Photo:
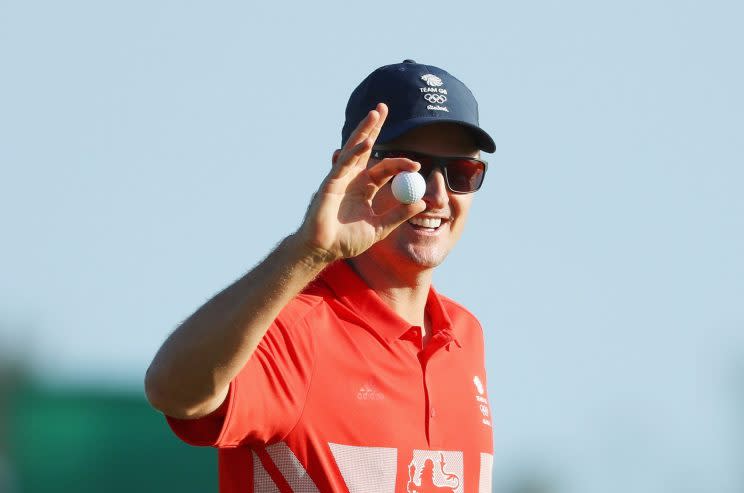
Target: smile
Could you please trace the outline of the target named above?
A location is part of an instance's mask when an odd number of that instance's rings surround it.
[[[419,218],[415,217],[408,220],[409,223],[415,226],[421,227],[429,229],[436,229],[440,226],[442,221],[441,218]]]

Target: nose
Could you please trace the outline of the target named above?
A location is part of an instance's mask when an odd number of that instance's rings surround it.
[[[426,192],[423,198],[427,205],[427,208],[436,210],[446,208],[448,201],[448,195],[444,175],[440,169],[434,169],[427,179],[427,185]]]

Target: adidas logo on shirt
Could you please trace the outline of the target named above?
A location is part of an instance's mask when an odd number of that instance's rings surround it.
[[[384,396],[381,392],[377,391],[373,385],[368,383],[361,386],[356,396],[358,400],[362,400],[366,401],[375,400],[373,401],[383,400]]]

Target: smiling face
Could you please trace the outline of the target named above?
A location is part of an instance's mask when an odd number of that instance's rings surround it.
[[[426,204],[426,210],[398,227],[387,237],[376,244],[363,254],[373,256],[375,261],[388,263],[400,267],[412,267],[418,270],[433,268],[441,264],[461,236],[474,194],[455,194],[448,190],[441,170],[434,170],[428,178],[426,192],[423,198]],[[456,124],[438,123],[415,129],[392,141],[374,146],[377,148],[400,151],[410,151],[439,156],[458,156],[478,157],[479,152],[470,134],[462,127]],[[384,211],[397,204],[388,182],[374,198],[373,207],[376,211]],[[370,160],[369,165],[376,164],[376,160]]]

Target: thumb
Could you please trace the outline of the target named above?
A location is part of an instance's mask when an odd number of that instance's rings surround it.
[[[386,237],[390,232],[401,224],[417,214],[423,212],[426,208],[426,201],[420,200],[412,204],[399,204],[379,216],[379,226],[381,227],[382,233],[380,239]]]

